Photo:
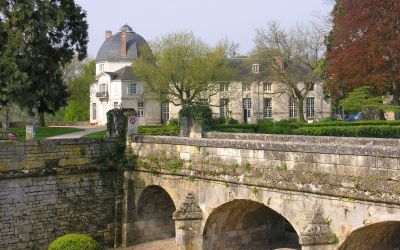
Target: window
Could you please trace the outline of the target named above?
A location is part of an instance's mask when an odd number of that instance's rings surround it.
[[[306,99],[306,117],[310,117],[310,118],[314,117],[315,113],[314,98],[315,97],[309,97],[307,98]]]
[[[243,98],[243,107],[245,114],[245,115],[247,118],[251,117],[251,98]]]
[[[100,84],[99,87],[99,92],[104,93],[107,91],[107,84]]]
[[[139,101],[138,104],[138,117],[142,117],[143,119],[144,115],[144,103],[143,101]]]
[[[103,72],[104,70],[104,64],[99,64],[99,72]]]
[[[96,103],[92,103],[92,120],[96,120],[97,118],[97,116]]]
[[[257,64],[253,64],[252,67],[252,72],[255,73],[259,73],[259,66],[261,65]]]
[[[272,99],[270,98],[264,98],[264,119],[272,118]]]
[[[220,91],[222,92],[230,90],[229,89],[229,83],[220,83]]]
[[[289,118],[296,118],[297,116],[297,111],[296,102],[291,98],[289,98]]]
[[[163,104],[162,102],[162,118],[163,122],[165,122],[169,120],[169,104],[168,102],[164,102]]]
[[[263,83],[263,90],[267,92],[271,92],[272,90],[272,83]]]
[[[116,109],[118,108],[118,102],[114,102],[114,106],[113,104],[115,110]]]
[[[221,98],[220,101],[220,116],[223,117],[229,117],[229,100],[226,98]]]
[[[128,94],[130,95],[137,94],[137,83],[130,83],[129,87],[128,88]]]
[[[242,83],[242,91],[250,91],[250,83]]]

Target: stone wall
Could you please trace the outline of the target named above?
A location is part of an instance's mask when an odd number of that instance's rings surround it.
[[[0,143],[0,249],[46,249],[47,245],[57,237],[67,233],[77,232],[90,234],[101,242],[106,244],[114,241],[113,223],[118,220],[115,210],[118,194],[122,185],[119,177],[119,173],[110,166],[102,166],[98,162],[103,152],[112,147],[114,140],[49,140],[25,142]]]
[[[400,140],[320,137],[294,136],[279,136],[211,133],[206,134],[207,138],[198,139],[173,137],[155,137],[137,136],[133,138],[132,148],[139,157],[138,169],[153,171],[177,172],[175,174],[189,175],[193,178],[202,178],[246,185],[259,186],[311,193],[345,197],[355,199],[400,204]]]

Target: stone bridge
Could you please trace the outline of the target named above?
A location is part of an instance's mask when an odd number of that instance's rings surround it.
[[[400,249],[400,140],[266,135],[208,133],[201,139],[172,137],[134,136],[129,144],[137,158],[135,169],[124,171],[124,188],[122,230],[122,245],[126,246],[175,236],[178,249],[275,249],[279,248],[302,249]]]
[[[77,139],[16,142],[0,142],[0,249],[47,249],[48,244],[61,235],[68,233],[88,233],[104,245],[112,247],[137,245],[143,243],[147,246],[158,240],[175,237],[177,249],[209,250],[308,249],[400,249],[400,140],[317,137],[209,133],[198,139],[177,137],[136,136],[130,139],[127,155],[123,155],[115,139]],[[166,250],[171,240],[160,248]]]

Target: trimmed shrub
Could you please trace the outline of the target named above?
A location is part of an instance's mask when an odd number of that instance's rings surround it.
[[[169,118],[168,125],[172,125],[179,126],[179,119],[177,118],[171,118],[170,120]]]
[[[180,111],[179,112],[179,118],[184,117],[193,118],[194,121],[200,123],[203,127],[207,128],[211,126],[212,122],[212,112],[211,108],[207,105],[196,105],[194,106],[182,107]]]
[[[94,239],[89,236],[85,234],[67,234],[65,235],[60,237],[55,240],[49,245],[48,250],[83,250],[81,249],[90,250],[98,250],[100,249],[99,245]]]
[[[179,126],[175,125],[156,125],[152,126],[138,126],[138,134],[141,135],[179,135],[180,130]]]
[[[393,126],[400,126],[400,120],[389,120],[391,121],[385,120],[363,120],[361,121],[348,122],[346,121],[326,121],[318,122],[307,124],[303,124],[303,126],[308,127],[316,127],[335,126],[356,126],[373,125],[378,126],[382,125]]]
[[[354,137],[363,137],[386,138],[400,138],[400,127],[384,125],[379,126],[369,125],[361,125],[359,126],[352,126],[346,127],[342,126],[308,127],[302,127],[296,130],[295,129],[295,133],[301,135],[326,136]]]

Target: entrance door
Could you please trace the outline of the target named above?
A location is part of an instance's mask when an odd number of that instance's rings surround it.
[[[144,101],[138,101],[138,125],[145,125],[145,116],[144,105]]]
[[[251,98],[243,98],[243,119],[244,123],[248,123],[251,119]]]

